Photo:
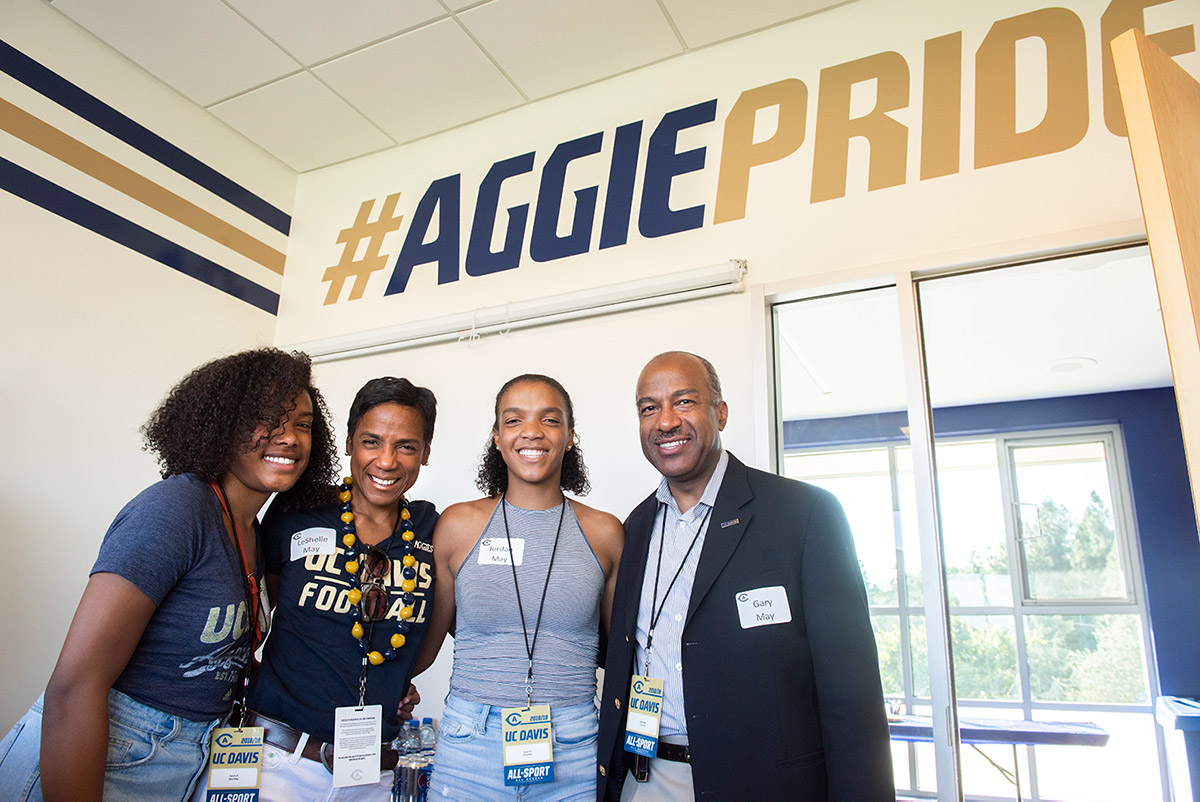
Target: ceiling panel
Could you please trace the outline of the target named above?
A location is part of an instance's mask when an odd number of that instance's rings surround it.
[[[198,104],[206,106],[298,70],[300,65],[268,40],[265,36],[220,0],[190,0],[186,2],[169,2],[162,0],[56,0],[55,7],[132,60]]]
[[[311,65],[379,41],[446,15],[446,9],[436,0],[356,0],[349,2],[342,0],[225,0],[271,39],[306,66]]]
[[[315,68],[312,72],[399,142],[404,142],[522,104],[523,98],[454,20],[448,18]]]
[[[464,25],[529,99],[543,97],[642,66],[682,52],[682,48],[656,0],[607,0],[601,4],[588,0],[494,0],[458,15]]]
[[[213,113],[298,170],[314,169],[395,143],[403,143],[668,58],[715,41],[728,39],[840,4],[834,0],[558,0],[46,0],[53,7],[169,85]]]
[[[212,113],[296,171],[303,171],[359,156],[385,148],[396,143],[309,73],[300,73],[211,107]]]
[[[662,0],[663,5],[675,23],[687,47],[693,48],[720,41],[788,21],[830,7],[847,4],[847,0],[760,0],[732,3],[727,0]]]

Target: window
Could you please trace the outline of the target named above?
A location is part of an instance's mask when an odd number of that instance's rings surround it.
[[[1128,458],[1138,466],[1139,498],[1162,457],[1183,445],[1150,436],[1145,416],[1172,410],[1170,373],[1147,250],[1138,247],[888,283],[804,292],[804,299],[772,298],[779,472],[823,486],[840,498],[850,520],[868,594],[886,696],[910,713],[927,716],[949,704],[960,720],[975,718],[1094,722],[1111,734],[1107,746],[1021,746],[1018,763],[1022,798],[1112,800],[1167,798],[1163,744],[1155,728],[1152,703],[1158,693],[1140,551],[1152,542],[1146,558],[1162,561],[1163,522],[1182,520],[1175,511],[1148,524],[1145,542],[1136,530],[1123,421],[1134,421]],[[1013,785],[997,767],[1012,771],[1013,752],[1006,747],[962,748],[893,742],[898,789],[923,797],[960,784],[967,798],[1013,797]],[[1173,488],[1169,497],[1155,496],[1159,504],[1190,506],[1190,496]],[[910,441],[909,415],[922,412]],[[1156,587],[1155,610],[1165,591]],[[952,654],[952,680],[944,643]]]
[[[945,439],[937,444],[956,688],[962,716],[1104,721],[1113,742],[1136,743],[1153,729],[1146,658],[1145,611],[1130,588],[1131,543],[1127,522],[1128,492],[1113,480],[1121,475],[1117,429]],[[792,449],[784,455],[785,474],[820,486],[838,495],[850,519],[871,605],[885,694],[913,711],[928,711],[929,693],[920,561],[904,559],[915,547],[915,520],[900,489],[911,482],[910,447],[895,443],[871,447]],[[1064,747],[1047,747],[1047,759],[1027,758],[1036,773],[1030,780],[1038,788],[1070,788],[1069,796],[1123,800],[1158,782],[1160,768],[1155,749],[1136,748],[1121,758],[1128,796],[1115,791],[1110,772],[1093,773],[1103,787],[1088,795],[1086,777],[1070,776],[1088,755],[1062,756]],[[969,751],[964,753],[964,786],[970,794],[1004,793],[991,766]],[[900,775],[914,779],[910,790],[932,790],[924,780],[922,745],[913,745]]]

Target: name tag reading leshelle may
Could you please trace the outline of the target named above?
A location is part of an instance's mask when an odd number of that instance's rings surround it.
[[[336,539],[336,533],[334,529],[323,527],[314,527],[293,533],[290,542],[290,560],[294,561],[315,555],[327,555],[335,553],[337,548]]]
[[[781,586],[770,586],[736,593],[735,596],[741,627],[745,629],[768,625],[791,622],[791,612],[785,588]]]

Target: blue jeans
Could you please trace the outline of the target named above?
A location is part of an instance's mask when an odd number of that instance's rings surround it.
[[[465,801],[501,799],[548,800],[595,800],[597,710],[593,702],[569,706],[552,707],[554,782],[506,787],[503,776],[501,707],[472,702],[451,695],[447,697],[442,715],[433,772],[427,799]]]
[[[103,794],[105,801],[187,800],[197,780],[206,767],[210,732],[217,722],[197,722],[169,714],[140,703],[114,689],[109,692],[109,740]],[[20,801],[42,799],[39,762],[43,701],[41,696],[0,743],[0,799]],[[64,767],[53,767],[61,772]]]

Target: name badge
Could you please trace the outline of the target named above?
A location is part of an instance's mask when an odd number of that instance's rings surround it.
[[[360,707],[338,707],[335,711],[333,774],[333,787],[344,787],[379,783],[380,777],[382,722],[382,708],[379,704]]]
[[[336,553],[336,531],[330,528],[314,527],[292,534],[290,542],[290,560],[293,561],[314,555],[328,555]]]
[[[506,786],[552,782],[554,778],[551,715],[549,705],[534,705],[527,708],[502,708],[503,762],[504,782]]]
[[[791,622],[791,612],[785,588],[781,586],[770,586],[757,589],[739,592],[735,596],[741,627],[745,629],[768,625]]]
[[[515,561],[515,566],[521,566],[523,562],[523,555],[525,544],[525,538],[512,538],[512,553],[510,557],[508,540],[499,538],[485,538],[480,543],[478,565],[510,565]]]
[[[631,752],[653,758],[656,754],[662,709],[664,680],[634,674],[631,681],[624,748],[626,752]]]
[[[261,727],[215,728],[212,733],[206,798],[207,802],[224,802],[235,799],[245,802],[256,802],[259,793],[261,760],[265,730]]]

